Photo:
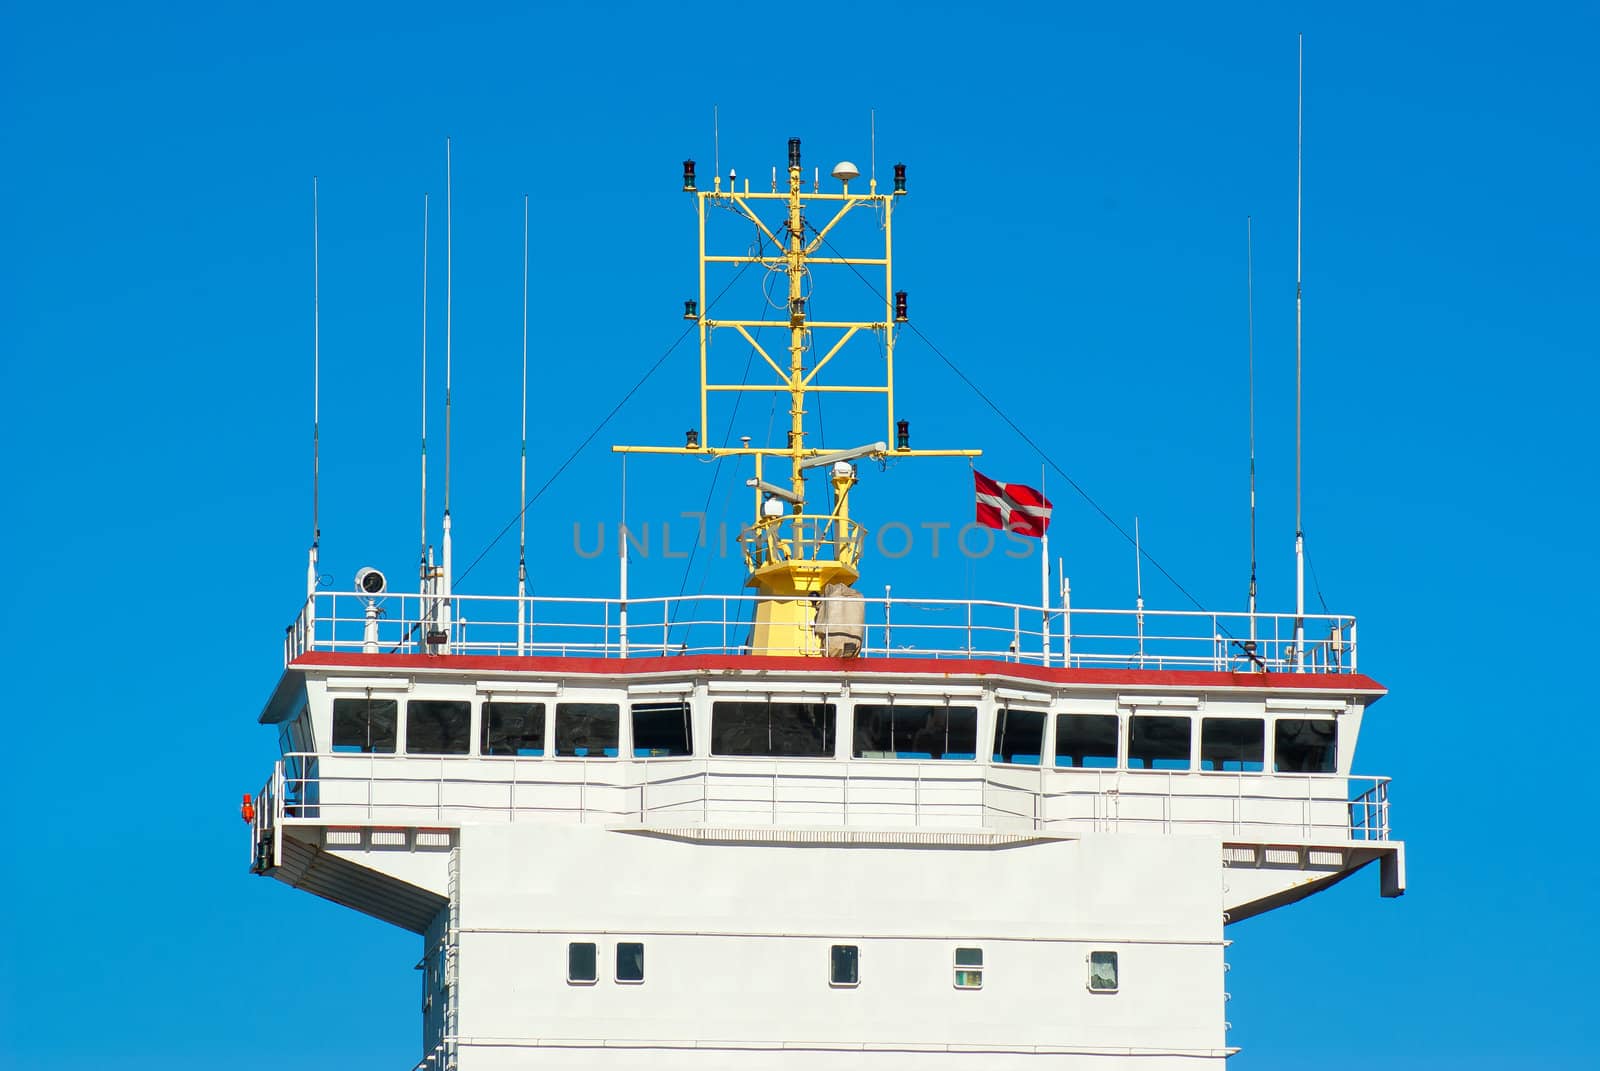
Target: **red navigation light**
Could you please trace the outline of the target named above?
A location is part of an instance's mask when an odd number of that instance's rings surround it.
[[[252,798],[249,793],[243,794],[240,812],[242,820],[247,823],[252,823],[255,818],[255,811]]]
[[[696,190],[695,165],[695,161],[691,159],[683,161],[683,190],[686,192],[693,192]]]
[[[896,163],[894,166],[894,194],[906,194],[906,165],[902,163]]]
[[[903,290],[899,290],[894,294],[895,299],[894,306],[895,310],[894,315],[895,322],[900,323],[904,323],[908,321],[908,315],[907,292]]]
[[[904,451],[910,449],[909,440],[909,420],[902,419],[897,422],[896,429],[896,449]]]

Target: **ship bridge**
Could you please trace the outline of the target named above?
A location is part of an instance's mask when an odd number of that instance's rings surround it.
[[[450,639],[437,643],[437,608],[423,595],[388,595],[381,618],[368,612],[379,600],[354,592],[316,594],[286,632],[285,672],[260,720],[281,727],[282,757],[253,804],[255,868],[420,932],[444,900],[445,858],[465,826],[502,823],[570,823],[695,839],[770,837],[829,828],[841,836],[940,836],[982,841],[1108,833],[1217,837],[1230,874],[1229,917],[1236,920],[1303,896],[1379,859],[1385,895],[1403,891],[1403,847],[1391,837],[1387,778],[1352,772],[1362,715],[1384,690],[1359,671],[1355,619],[1185,612],[1075,610],[964,600],[867,599],[861,656],[827,659],[750,654],[746,642],[762,596],[619,600],[455,596]],[[1296,634],[1323,637],[1295,648]]]

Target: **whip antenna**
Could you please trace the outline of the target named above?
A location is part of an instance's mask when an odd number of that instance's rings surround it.
[[[451,450],[452,325],[453,231],[451,167],[451,141],[447,136],[446,145],[447,160],[446,181],[446,342],[444,506],[441,530],[441,563],[434,591],[439,596],[436,634],[441,642],[429,646],[434,653],[449,654],[452,632],[453,559],[450,504]]]
[[[1299,36],[1299,67],[1297,104],[1296,316],[1295,475],[1295,515],[1296,596],[1295,651],[1296,666],[1303,667],[1304,605],[1305,558],[1302,513],[1302,301],[1303,290],[1302,267],[1303,141],[1303,32]]]
[[[1254,414],[1254,347],[1253,324],[1253,238],[1251,217],[1247,215],[1247,304],[1249,471],[1250,537],[1250,575],[1248,596],[1250,639],[1253,643],[1257,638],[1257,527],[1256,498],[1256,460]]]
[[[446,202],[447,220],[447,290],[446,323],[445,449],[444,513],[448,519],[450,512],[451,439],[452,329],[452,269],[453,235],[451,171],[451,141],[447,137],[447,183]]]
[[[420,556],[424,572],[426,571],[427,546],[427,339],[428,255],[429,215],[429,197],[425,192],[424,200],[422,271],[421,390],[421,442],[420,485],[421,491]]]
[[[519,584],[525,582],[526,509],[521,507],[526,501],[527,386],[528,382],[527,347],[528,323],[528,287],[529,265],[528,249],[529,217],[529,199],[525,193],[524,200],[523,258],[522,316],[522,383],[520,481],[518,502],[520,513],[519,552]]]
[[[314,595],[317,584],[318,551],[320,540],[319,494],[320,474],[320,247],[318,178],[313,176],[313,274],[314,279],[313,312],[313,539],[308,556],[307,597]]]

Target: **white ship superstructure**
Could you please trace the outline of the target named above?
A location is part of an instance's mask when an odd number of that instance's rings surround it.
[[[1404,891],[1403,845],[1390,836],[1387,779],[1352,772],[1359,728],[1383,688],[1360,671],[1353,616],[1102,610],[986,601],[864,597],[854,589],[866,541],[848,509],[861,458],[964,457],[974,450],[914,451],[894,405],[893,340],[907,303],[893,288],[888,220],[906,187],[851,193],[852,165],[834,167],[837,191],[802,170],[798,140],[768,190],[700,188],[684,164],[700,225],[700,295],[686,310],[701,335],[701,418],[683,447],[626,450],[753,460],[754,518],[739,536],[753,594],[664,598],[501,597],[455,593],[446,567],[424,569],[421,592],[397,595],[372,571],[353,592],[311,591],[285,638],[284,673],[260,720],[279,728],[282,755],[265,787],[247,801],[254,870],[420,934],[425,1068],[1095,1068],[1130,1062],[1152,1070],[1222,1063],[1227,1056],[1226,924],[1305,898],[1377,860],[1383,895]],[[792,424],[781,448],[702,444],[714,395],[740,389],[788,391]],[[845,449],[808,445],[805,399],[823,388],[885,398],[887,440]],[[790,288],[774,320],[716,320],[706,270],[750,263]],[[881,318],[819,320],[807,308],[809,273],[828,267],[876,274]],[[742,334],[777,379],[767,388],[719,381],[707,340],[716,331]],[[883,380],[856,383],[817,376],[855,337],[878,339]],[[707,246],[707,214],[722,208],[750,222],[767,239],[731,255]],[[872,212],[883,254],[845,256],[829,233],[853,211]],[[775,354],[760,346],[763,328],[788,339]]]

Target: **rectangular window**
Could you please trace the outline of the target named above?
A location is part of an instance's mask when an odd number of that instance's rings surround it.
[[[596,965],[597,967],[596,946],[593,942],[569,942],[568,951],[567,980],[569,984],[594,984],[597,979]]]
[[[1183,716],[1149,715],[1136,715],[1129,718],[1129,769],[1189,769],[1191,752],[1190,718]]]
[[[362,698],[358,699],[335,699],[334,704],[333,750],[337,752],[392,753],[396,750],[398,714],[398,700]]]
[[[981,989],[983,982],[983,952],[981,948],[956,948],[954,958],[954,986],[959,989]]]
[[[633,737],[633,754],[637,757],[687,756],[692,754],[690,707],[687,698],[670,702],[636,703],[631,706]]]
[[[1093,992],[1113,993],[1119,989],[1118,964],[1118,953],[1114,951],[1092,951],[1089,956],[1088,977],[1088,989]]]
[[[971,760],[976,754],[977,711],[975,707],[936,705],[890,705],[857,705],[854,710],[853,755],[857,758],[885,758],[927,760]]]
[[[830,985],[837,987],[856,987],[859,983],[859,947],[852,945],[835,945],[831,948],[830,971]]]
[[[406,714],[406,751],[410,754],[467,754],[470,748],[471,703],[467,701],[412,700],[408,702]]]
[[[997,712],[993,762],[1032,765],[1039,765],[1046,717],[1043,712],[1010,709],[1002,706]]]
[[[606,756],[614,757],[618,754],[619,708],[617,704],[597,703],[559,703],[556,707],[555,730],[555,754],[559,756],[590,757]]]
[[[644,947],[642,943],[634,942],[619,942],[616,951],[616,981],[620,983],[638,984],[644,980]]]
[[[1275,739],[1275,771],[1280,772],[1317,773],[1333,773],[1336,769],[1336,725],[1333,719],[1281,719],[1276,722]]]
[[[1263,720],[1248,718],[1203,718],[1201,729],[1201,770],[1262,771],[1264,759],[1265,725]]]
[[[832,704],[799,702],[725,701],[713,705],[711,750],[713,755],[829,758],[834,752],[836,707]]]
[[[1064,714],[1057,718],[1055,765],[1059,768],[1115,768],[1117,764],[1118,718],[1114,715],[1090,715]]]
[[[545,705],[540,703],[488,701],[483,706],[483,720],[481,734],[481,754],[493,756],[541,756],[545,754]]]

